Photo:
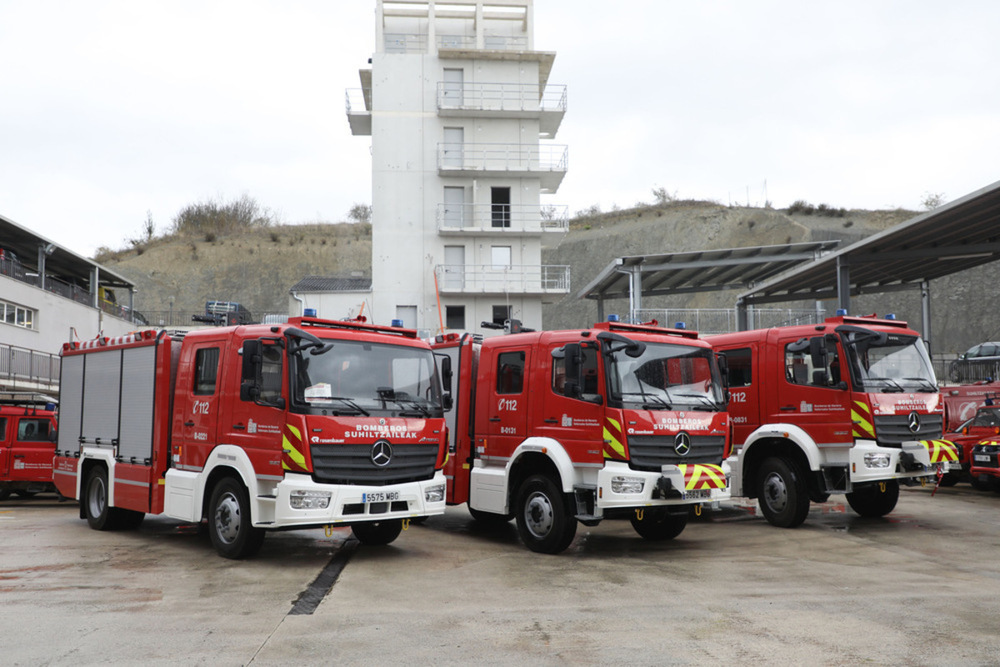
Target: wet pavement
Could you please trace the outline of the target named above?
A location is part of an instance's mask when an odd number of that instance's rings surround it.
[[[885,519],[861,519],[839,499],[813,507],[806,524],[791,530],[773,528],[757,515],[753,503],[728,503],[693,520],[676,540],[658,543],[642,541],[625,521],[580,528],[571,548],[557,557],[533,554],[520,545],[513,522],[496,530],[484,529],[461,507],[409,529],[393,544],[379,549],[357,545],[347,529],[270,533],[258,558],[234,562],[217,557],[203,529],[151,516],[135,532],[90,531],[73,504],[44,495],[0,502],[0,631],[5,665],[174,664],[253,665],[304,664],[700,664],[704,663],[846,665],[996,664],[1000,658],[1000,496],[961,485],[932,493],[930,488],[903,489],[897,509]]]

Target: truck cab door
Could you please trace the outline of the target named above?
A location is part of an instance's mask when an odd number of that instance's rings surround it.
[[[592,347],[579,345],[581,357],[579,361],[581,381],[575,389],[567,389],[567,360],[560,350],[546,350],[547,359],[539,359],[536,372],[541,376],[533,385],[533,401],[542,408],[536,410],[533,417],[534,433],[551,438],[561,443],[575,463],[603,464],[604,459],[604,410],[601,406],[606,400],[603,389],[606,385],[600,373],[600,356],[599,349],[596,344]],[[618,423],[618,430],[626,426]]]
[[[8,418],[0,416],[0,481],[5,481],[10,479],[10,464],[11,442],[7,435]]]
[[[776,390],[769,417],[772,422],[794,422],[806,430],[818,445],[851,443],[851,421],[850,393],[847,389],[844,357],[839,348],[839,343],[821,335],[810,338],[780,338],[776,350],[778,367],[775,382]]]
[[[51,482],[55,443],[50,440],[50,430],[54,427],[47,416],[22,416],[13,419],[15,426],[12,430],[13,440],[8,464],[11,481],[28,481]]]
[[[198,471],[204,467],[205,462],[215,445],[221,403],[220,393],[223,353],[227,346],[227,336],[222,335],[209,339],[201,339],[185,348],[179,363],[175,389],[175,402],[173,422],[172,463],[179,468]]]
[[[519,348],[507,347],[498,349],[492,359],[492,373],[487,375],[491,380],[488,387],[478,387],[486,401],[482,414],[486,415],[485,439],[481,439],[477,444],[485,448],[483,452],[484,458],[498,457],[503,459],[508,458],[527,436],[528,394],[528,372],[532,350],[526,346]]]
[[[245,450],[258,475],[283,476],[283,467],[294,472],[304,472],[304,450],[307,446],[307,434],[287,423],[286,410],[288,393],[287,364],[284,346],[266,340],[261,348],[259,395],[242,397],[240,389],[243,378],[243,358],[235,344],[229,351],[224,384],[225,401],[220,413],[219,442],[236,445]]]

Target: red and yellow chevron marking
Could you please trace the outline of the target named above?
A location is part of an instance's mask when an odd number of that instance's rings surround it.
[[[952,462],[956,462],[959,460],[957,447],[954,443],[944,440],[925,440],[920,442],[928,451],[931,463]]]
[[[623,460],[627,459],[625,447],[623,443],[624,437],[620,423],[613,419],[606,417],[604,421],[604,428],[603,432],[604,444],[604,458],[609,459],[618,459]]]
[[[726,476],[720,465],[702,464],[693,464],[691,465],[679,465],[678,467],[684,475],[685,485],[685,490],[716,489],[726,489]]]
[[[872,421],[872,417],[870,408],[865,402],[856,400],[852,408],[851,415],[853,426],[852,437],[858,438],[877,439]]]
[[[301,432],[298,428],[286,423],[282,431],[283,440],[282,469],[297,472],[308,471],[304,454],[304,444],[302,440]]]

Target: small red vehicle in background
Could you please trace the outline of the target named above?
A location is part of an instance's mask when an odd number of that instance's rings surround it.
[[[942,485],[950,486],[960,481],[968,480],[975,489],[987,490],[993,487],[993,476],[972,473],[973,449],[983,441],[1000,440],[1000,404],[989,404],[978,408],[974,416],[958,426],[954,432],[944,434],[944,438],[957,445],[962,472],[948,472],[941,481]],[[988,403],[993,403],[993,399],[987,398]]]
[[[55,400],[39,394],[0,392],[0,500],[7,500],[12,493],[25,497],[41,492],[54,490],[52,475],[56,431]]]

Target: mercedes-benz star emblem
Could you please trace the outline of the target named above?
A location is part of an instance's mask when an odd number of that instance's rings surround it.
[[[917,433],[920,429],[920,418],[917,412],[914,411],[910,413],[909,412],[907,425],[910,432],[913,433]]]
[[[691,440],[689,435],[685,432],[679,432],[674,439],[674,451],[680,456],[685,456],[690,452],[691,446]]]
[[[387,440],[382,439],[375,442],[371,450],[371,459],[373,464],[379,467],[384,467],[390,463],[393,453],[391,445]]]

